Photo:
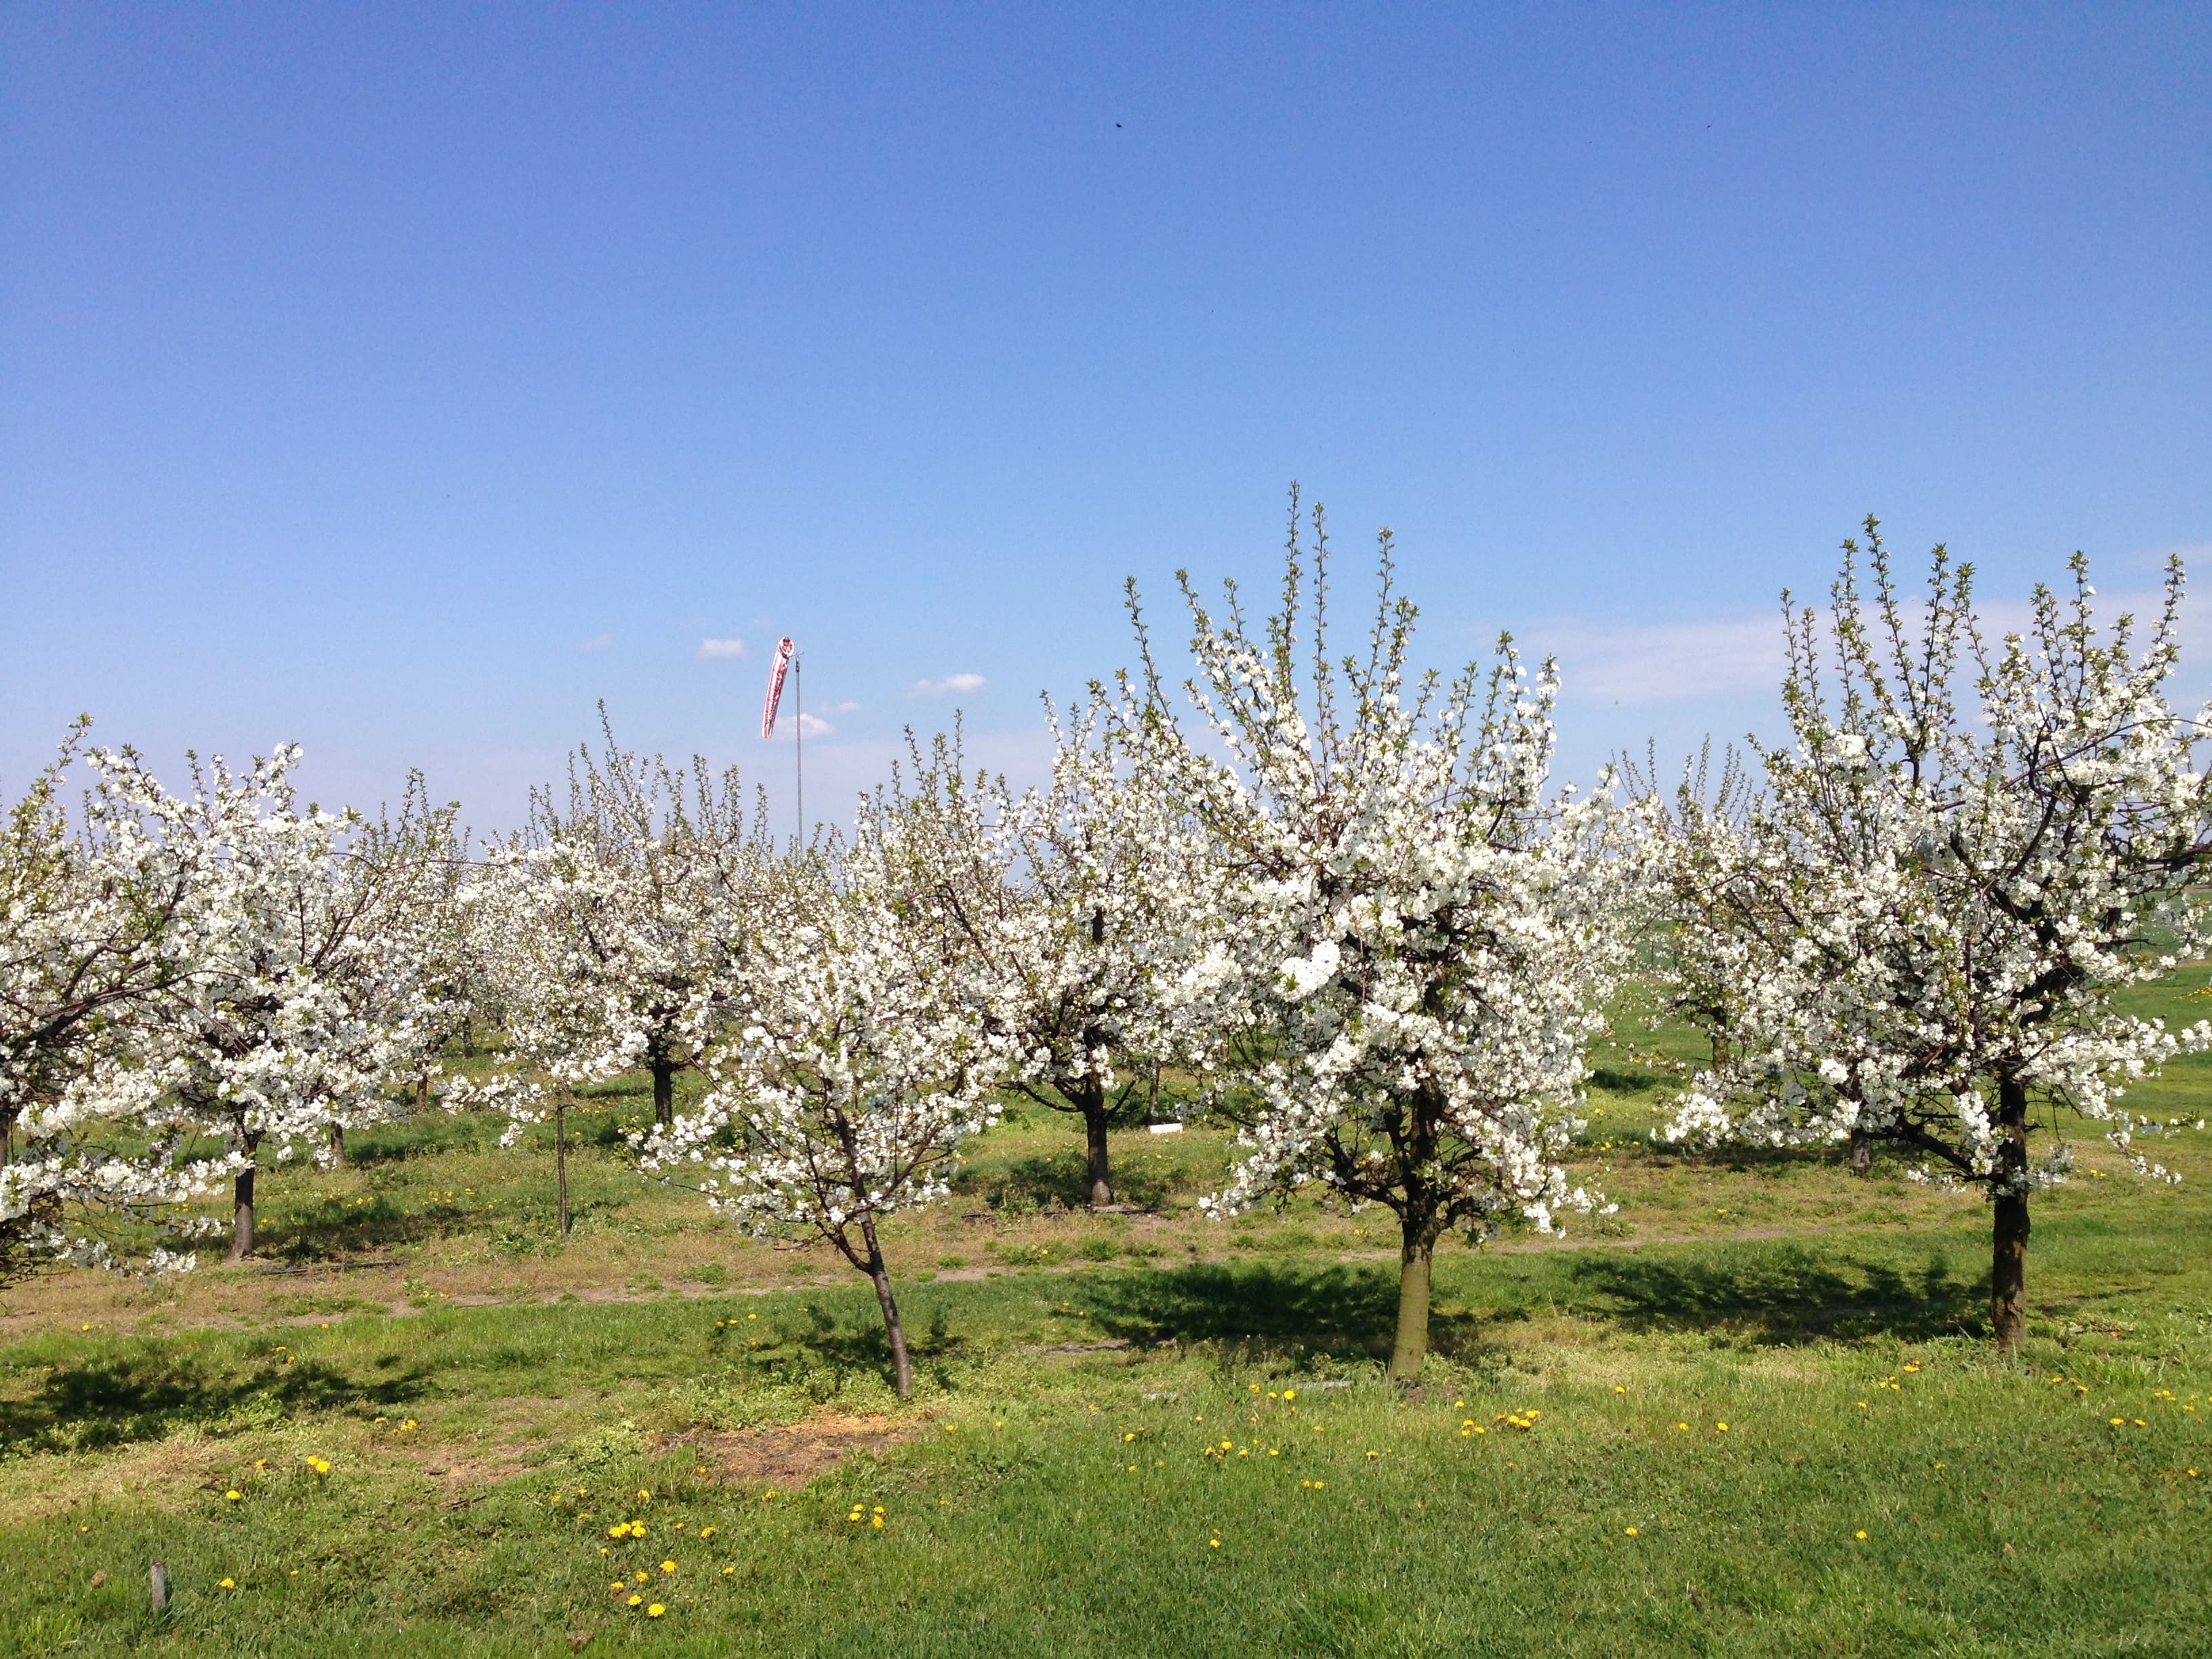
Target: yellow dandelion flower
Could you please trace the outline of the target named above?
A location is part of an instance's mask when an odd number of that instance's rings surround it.
[[[665,1559],[660,1565],[660,1570],[665,1574],[672,1574],[678,1571],[677,1565],[672,1559]]]
[[[702,1541],[714,1535],[716,1528],[710,1525],[702,1528],[698,1535]]]
[[[1862,1529],[1855,1532],[1855,1538],[1859,1540],[1865,1540],[1869,1534],[1865,1530]]]
[[[647,1607],[647,1617],[657,1619],[663,1616],[665,1612],[665,1605],[655,1603]]]
[[[241,1500],[242,1493],[235,1489],[227,1490],[224,1495],[227,1501],[236,1502]]]
[[[1625,1528],[1626,1535],[1632,1537],[1640,1535],[1639,1529],[1632,1526]]]
[[[225,1577],[219,1582],[219,1587],[227,1589],[236,1588],[234,1579],[228,1577]]]
[[[627,1599],[627,1605],[633,1607],[642,1605],[643,1600],[641,1595],[632,1594]]]

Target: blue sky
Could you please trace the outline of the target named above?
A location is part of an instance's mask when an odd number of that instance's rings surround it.
[[[1775,593],[1824,586],[1837,541],[1871,509],[1907,552],[1942,538],[2008,596],[2084,547],[2112,592],[2148,587],[2166,549],[2212,550],[2212,19],[2202,7],[1085,7],[52,6],[17,3],[0,10],[0,779],[11,793],[78,709],[156,757],[303,741],[314,793],[374,803],[417,763],[483,827],[505,823],[607,702],[627,742],[734,762],[787,799],[790,757],[757,738],[767,652],[787,632],[805,647],[811,804],[825,809],[879,771],[902,726],[964,714],[975,751],[1018,768],[1036,753],[1037,691],[1070,691],[1127,659],[1120,582],[1136,574],[1171,635],[1172,571],[1269,577],[1291,479],[1329,504],[1350,600],[1376,526],[1394,526],[1431,657],[1456,661],[1504,626],[1565,664],[1565,763],[1587,775],[1612,748],[1771,727]]]

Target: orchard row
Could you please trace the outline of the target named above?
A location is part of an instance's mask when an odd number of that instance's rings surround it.
[[[213,760],[172,794],[131,752],[88,747],[82,724],[9,817],[0,854],[0,1124],[15,1154],[0,1176],[0,1273],[54,1260],[189,1267],[184,1208],[229,1186],[233,1256],[252,1252],[255,1176],[272,1160],[339,1156],[345,1130],[432,1103],[561,1119],[577,1086],[640,1068],[653,1076],[656,1117],[631,1146],[641,1172],[678,1180],[756,1235],[818,1235],[875,1282],[903,1395],[909,1370],[878,1223],[943,1196],[963,1147],[1017,1091],[1084,1121],[1094,1204],[1112,1201],[1107,1129],[1131,1116],[1207,1109],[1238,1123],[1242,1158],[1208,1209],[1231,1214],[1294,1189],[1395,1214],[1404,1247],[1394,1373],[1417,1373],[1426,1353],[1430,1259],[1447,1232],[1549,1228],[1605,1201],[1565,1173],[1594,1042],[1627,974],[1656,975],[1674,1011],[1711,1033],[1711,1063],[1684,1080],[1670,1135],[1777,1146],[1900,1142],[1931,1179],[1981,1186],[1993,1201],[1992,1330],[2008,1346],[2021,1336],[2030,1196],[2068,1169],[2060,1113],[2094,1121],[2149,1175],[2124,1089],[2211,1035],[2119,1013],[2112,994],[2204,953],[2207,919],[2190,900],[2212,813],[2191,750],[2203,726],[2169,707],[2181,569],[2150,629],[2096,627],[2082,562],[2064,597],[2039,589],[2027,631],[1991,641],[1976,625],[1969,572],[1936,552],[1924,601],[1903,605],[1875,526],[1846,551],[1827,609],[1785,610],[1788,740],[1668,789],[1632,769],[1578,792],[1552,780],[1557,676],[1511,648],[1449,679],[1409,668],[1414,609],[1395,593],[1386,534],[1371,626],[1344,653],[1326,631],[1327,539],[1303,540],[1296,504],[1279,610],[1254,627],[1232,586],[1217,613],[1185,582],[1195,673],[1178,686],[1159,667],[1132,589],[1138,665],[1051,718],[1050,781],[1025,791],[969,770],[943,738],[859,805],[851,830],[777,845],[731,774],[625,753],[609,735],[504,842],[473,848],[416,782],[395,817],[301,807],[289,746],[237,773]],[[499,1046],[496,1066],[447,1074],[443,1057],[477,1031]],[[91,785],[74,813],[62,786],[80,762]],[[1198,1085],[1164,1104],[1163,1072]]]

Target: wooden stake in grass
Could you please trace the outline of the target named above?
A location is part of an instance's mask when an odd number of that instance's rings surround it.
[[[166,1562],[156,1560],[150,1565],[149,1574],[150,1601],[152,1611],[158,1613],[166,1610],[168,1601],[168,1589]]]
[[[563,1239],[570,1234],[570,1218],[566,1158],[565,1116],[569,1101],[569,1091],[564,1084],[560,1091],[555,1108],[556,1155],[557,1212],[558,1232]]]

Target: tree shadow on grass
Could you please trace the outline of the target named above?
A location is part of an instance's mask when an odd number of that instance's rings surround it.
[[[1200,1263],[1161,1272],[1112,1275],[1085,1284],[1084,1295],[1091,1324],[1108,1337],[1156,1345],[1163,1341],[1237,1346],[1253,1358],[1356,1361],[1388,1358],[1395,1328],[1398,1290],[1395,1270],[1357,1264],[1313,1266],[1267,1263],[1220,1265]],[[1447,1358],[1468,1358],[1480,1346],[1486,1320],[1468,1312],[1438,1305],[1431,1314],[1431,1346]]]
[[[1957,1277],[1943,1252],[1933,1252],[1916,1274],[1888,1263],[1826,1260],[1802,1249],[1784,1248],[1724,1256],[1603,1252],[1574,1261],[1569,1272],[1577,1291],[1595,1295],[1604,1313],[1633,1330],[1714,1331],[1780,1346],[1818,1340],[1886,1336],[1919,1341],[1968,1328],[1979,1316],[1978,1303],[1987,1295],[1987,1282]]]
[[[15,1451],[89,1450],[160,1438],[190,1426],[220,1432],[338,1409],[397,1407],[421,1398],[427,1389],[428,1370],[420,1366],[367,1382],[313,1361],[296,1362],[252,1376],[224,1375],[185,1356],[154,1354],[117,1358],[53,1372],[39,1390],[26,1397],[0,1401],[0,1443]]]
[[[1091,1198],[1088,1159],[1079,1152],[1018,1158],[1001,1171],[965,1171],[954,1185],[964,1200],[979,1200],[994,1211],[1013,1215],[1026,1214],[1052,1206],[1072,1212],[1085,1209]],[[1169,1185],[1162,1176],[1141,1167],[1115,1167],[1113,1176],[1115,1196],[1121,1202],[1145,1209],[1157,1209],[1166,1202]]]

